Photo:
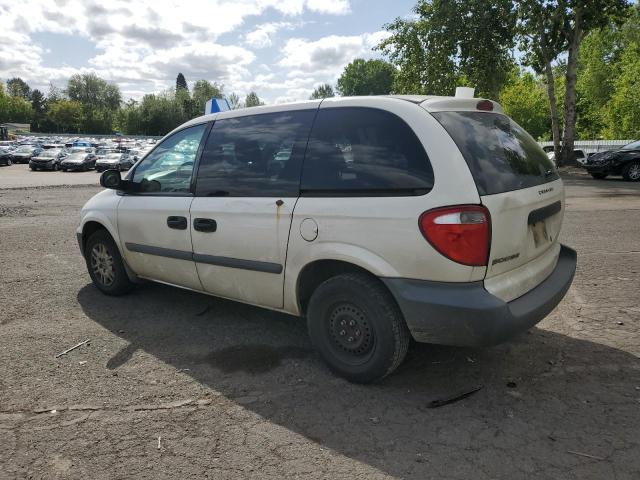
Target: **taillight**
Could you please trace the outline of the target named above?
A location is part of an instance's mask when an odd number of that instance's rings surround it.
[[[491,234],[490,215],[485,207],[477,205],[462,205],[457,206],[438,208],[424,212],[419,219],[419,227],[426,240],[440,253],[453,261],[470,266],[487,266]]]

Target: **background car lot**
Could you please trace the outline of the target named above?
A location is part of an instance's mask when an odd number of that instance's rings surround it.
[[[506,344],[485,350],[413,345],[404,366],[380,385],[356,386],[332,376],[312,352],[304,323],[295,318],[160,285],[148,284],[124,298],[105,297],[92,287],[73,235],[80,206],[99,189],[94,186],[44,187],[47,178],[97,184],[97,173],[29,175],[25,165],[4,167],[0,173],[0,347],[0,462],[7,477],[64,478],[205,478],[280,478],[300,476],[315,478],[489,478],[636,479],[640,474],[638,426],[640,419],[640,307],[636,298],[640,285],[640,185],[616,180],[595,181],[584,175],[567,176],[567,211],[561,240],[579,251],[577,277],[565,301],[538,327]],[[426,408],[430,401],[479,385],[485,388],[463,401],[436,409]],[[40,188],[8,189],[7,173],[17,172],[13,179],[21,178],[22,173],[41,180]],[[88,338],[91,342],[57,359],[55,355]]]

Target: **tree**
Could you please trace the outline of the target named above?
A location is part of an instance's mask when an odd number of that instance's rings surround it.
[[[12,96],[5,94],[4,85],[0,84],[0,123],[7,122],[27,123],[31,121],[32,115],[32,109],[29,102],[20,96]]]
[[[514,43],[516,17],[513,3],[509,0],[419,0],[414,10],[416,19],[398,18],[384,27],[391,35],[376,47],[399,69],[393,86],[394,92],[451,95],[456,85],[465,84],[475,87],[479,95],[498,98],[499,91],[506,81],[514,63],[510,50]]]
[[[7,92],[10,96],[15,97],[19,97],[29,101],[31,90],[29,86],[25,81],[18,77],[15,77],[7,80]]]
[[[94,73],[88,73],[84,74],[75,74],[69,79],[67,87],[67,94],[70,100],[78,101],[84,108],[88,107],[107,108],[111,110],[115,110],[120,107],[121,99],[121,95],[117,86],[106,82],[105,80],[99,77]]]
[[[32,129],[36,131],[42,131],[42,126],[46,116],[46,100],[44,95],[39,89],[34,89],[31,93],[31,105],[33,113],[32,125]]]
[[[252,91],[246,96],[244,104],[245,104],[245,107],[252,107],[264,105],[264,102],[262,102],[256,93]]]
[[[77,132],[80,127],[80,123],[82,118],[82,106],[78,101],[72,100],[60,100],[49,105],[48,112],[48,118],[56,127],[58,131],[67,132]]]
[[[372,60],[356,59],[347,65],[337,82],[337,89],[340,94],[344,96],[375,95],[381,95],[391,93],[396,70],[393,65],[386,61],[377,59]]]
[[[231,93],[227,98],[227,100],[231,109],[234,110],[240,108],[244,107],[243,106],[238,95],[235,93]]]
[[[206,80],[199,80],[194,83],[192,95],[193,105],[193,116],[203,115],[206,103],[206,102],[212,98],[218,98],[223,96],[223,87],[216,83],[212,83]]]
[[[188,86],[185,78],[183,74],[182,73],[178,73],[176,80],[176,92],[180,89],[182,89],[188,92]]]
[[[315,88],[313,92],[310,97],[310,100],[327,98],[334,97],[335,95],[333,88],[330,84],[325,83]]]
[[[545,140],[550,137],[551,122],[548,112],[548,101],[545,87],[541,80],[530,73],[525,73],[517,76],[505,86],[500,94],[499,100],[504,109],[506,114],[513,118],[519,124],[530,134],[535,138]]]
[[[560,33],[560,28],[562,21],[562,17],[553,3],[542,0],[524,0],[518,3],[518,34],[521,50],[526,53],[523,60],[523,64],[531,67],[536,73],[545,75],[553,141],[556,160],[560,155],[560,144],[561,140],[559,111],[556,91],[556,80],[553,69],[553,63],[566,47],[566,43]]]

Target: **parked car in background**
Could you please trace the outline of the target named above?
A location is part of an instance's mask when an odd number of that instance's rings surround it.
[[[585,164],[588,156],[582,149],[574,149],[574,154],[576,162],[581,166]],[[552,146],[550,151],[547,146],[545,147],[548,158],[556,165],[555,157],[555,153]]]
[[[65,159],[60,162],[60,167],[62,171],[76,171],[80,170],[85,171],[93,169],[95,166],[96,161],[96,157],[94,153],[90,152],[76,152],[68,155]]]
[[[31,170],[52,170],[56,171],[60,169],[60,162],[68,155],[61,149],[48,149],[41,152],[36,156],[32,157],[29,162],[29,166]]]
[[[37,155],[41,153],[43,149],[39,146],[29,145],[21,145],[12,152],[12,158],[13,163],[28,163],[32,157]]]
[[[95,167],[96,171],[101,172],[105,170],[110,169],[127,170],[131,168],[135,162],[131,156],[127,153],[109,153],[100,158],[96,159]]]
[[[610,175],[621,175],[627,181],[640,181],[640,139],[624,146],[619,149],[600,152],[590,156],[584,166],[589,174],[596,179],[603,179]]]
[[[0,165],[7,166],[11,166],[13,162],[12,161],[11,157],[12,157],[11,151],[7,148],[3,147],[0,147]]]
[[[400,366],[412,337],[419,342],[463,346],[496,344],[532,327],[552,311],[570,288],[576,265],[576,252],[558,242],[565,208],[564,186],[557,171],[534,139],[502,112],[500,105],[489,100],[419,96],[338,98],[231,111],[195,118],[171,132],[123,178],[118,170],[106,170],[101,176],[101,185],[109,189],[96,194],[82,209],[77,235],[93,284],[107,295],[127,294],[141,277],[304,317],[313,345],[332,370],[354,382],[366,383],[381,379]]]
[[[107,155],[115,153],[119,153],[119,151],[117,148],[113,147],[99,146],[101,147],[97,147],[95,153],[98,160],[105,157]]]

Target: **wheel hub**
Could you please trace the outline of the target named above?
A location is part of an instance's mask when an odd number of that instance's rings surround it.
[[[366,353],[371,349],[373,342],[373,336],[365,315],[360,308],[352,304],[345,303],[335,307],[331,313],[329,326],[331,335],[336,345],[341,349],[347,352],[358,355],[362,355]]]
[[[629,177],[633,180],[635,180],[640,179],[640,164],[637,163],[632,165],[629,169]]]
[[[106,286],[111,285],[115,279],[115,271],[113,263],[113,258],[104,244],[100,243],[94,245],[91,252],[91,266],[92,270],[101,283]]]

